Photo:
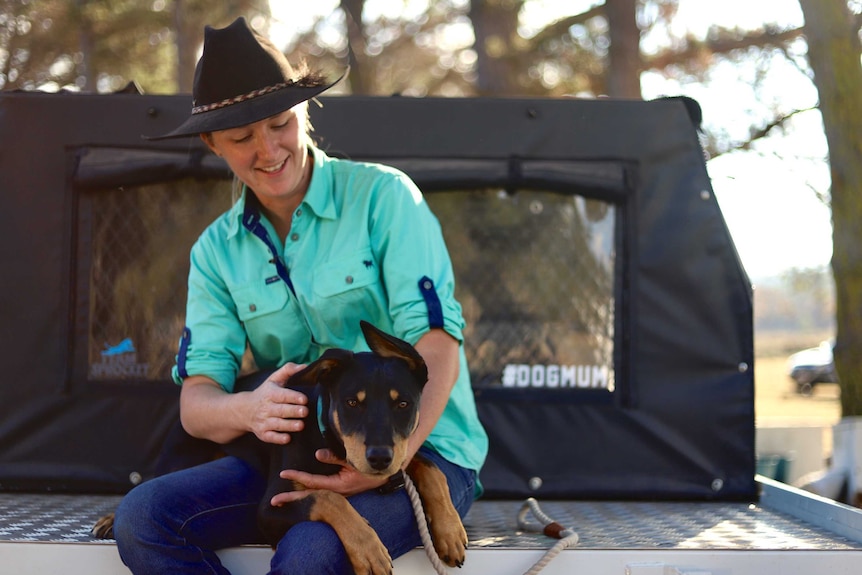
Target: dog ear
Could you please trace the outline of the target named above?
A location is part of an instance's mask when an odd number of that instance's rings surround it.
[[[384,332],[367,322],[361,319],[360,326],[366,341],[373,352],[382,357],[399,358],[407,362],[409,368],[413,375],[423,386],[426,382],[428,377],[427,372],[427,367],[424,360],[414,347],[405,341]]]
[[[349,361],[353,360],[353,353],[347,350],[341,349],[329,349],[319,358],[310,364],[303,370],[290,378],[289,384],[293,385],[297,384],[314,385],[318,383],[325,383],[330,380],[344,369]]]

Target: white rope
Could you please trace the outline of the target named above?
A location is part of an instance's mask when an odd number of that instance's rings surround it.
[[[563,550],[576,545],[579,540],[578,534],[570,528],[564,528],[544,513],[534,498],[528,498],[522,506],[517,518],[518,528],[524,531],[540,532],[552,537],[559,539],[524,575],[536,575],[553,559]],[[422,542],[427,557],[438,575],[448,575],[447,568],[436,554],[428,527],[426,518],[420,497],[409,475],[404,472],[404,483],[411,502]],[[527,520],[527,513],[531,511],[541,524],[538,525]]]
[[[553,520],[543,512],[534,498],[528,498],[522,506],[517,519],[519,529],[525,531],[540,532],[560,540],[545,553],[540,560],[533,565],[524,575],[535,575],[545,568],[549,562],[565,549],[575,546],[579,540],[578,534],[572,528],[565,528]],[[527,520],[527,512],[531,512],[539,520],[540,526]]]
[[[403,473],[405,488],[410,498],[420,535],[426,555],[434,568],[438,575],[445,575],[449,572],[446,567],[439,558],[434,548],[423,507],[418,493],[411,479],[407,473]]]

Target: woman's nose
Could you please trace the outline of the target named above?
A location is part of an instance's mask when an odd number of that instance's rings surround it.
[[[273,158],[276,154],[277,147],[276,140],[272,135],[266,132],[259,132],[255,137],[256,151],[259,157],[264,159]]]

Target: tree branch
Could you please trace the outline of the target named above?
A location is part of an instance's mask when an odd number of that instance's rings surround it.
[[[785,30],[775,30],[767,28],[763,32],[754,34],[748,33],[741,35],[728,30],[722,30],[717,38],[701,41],[690,37],[686,39],[685,47],[680,50],[671,48],[652,56],[643,56],[644,70],[655,69],[664,69],[671,65],[700,60],[706,55],[723,54],[752,47],[762,47],[770,45],[781,47],[804,34],[804,28],[797,28]]]
[[[568,29],[577,24],[582,24],[597,16],[604,16],[605,10],[604,5],[600,5],[590,9],[585,12],[572,16],[563,18],[548,25],[532,38],[530,45],[535,46],[540,45],[549,40],[557,38],[566,33]]]

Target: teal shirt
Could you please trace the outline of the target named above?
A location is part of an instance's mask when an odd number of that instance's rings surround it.
[[[308,191],[293,216],[291,229],[283,246],[252,195],[247,193],[203,232],[191,251],[186,325],[172,376],[177,384],[190,375],[206,375],[231,392],[247,343],[260,369],[273,369],[287,362],[311,363],[329,348],[337,347],[357,351],[368,351],[358,325],[361,318],[414,345],[435,321],[461,343],[464,323],[459,303],[455,300],[453,270],[440,227],[414,183],[403,172],[385,166],[330,158],[318,149],[312,148],[314,166]],[[453,463],[478,471],[487,455],[488,437],[478,420],[463,345],[460,349],[460,374],[441,418],[425,443]]]

